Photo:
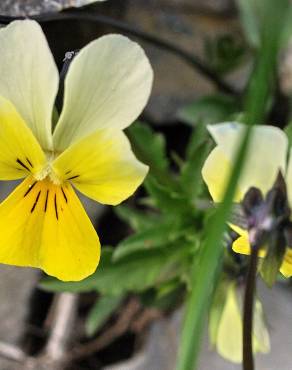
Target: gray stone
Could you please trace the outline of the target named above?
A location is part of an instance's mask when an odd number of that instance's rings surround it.
[[[36,269],[14,267],[0,264],[0,327],[0,341],[3,342],[17,345],[25,329],[25,320],[29,311],[29,302],[32,291],[36,286],[38,281],[39,273]],[[0,358],[0,370],[16,370],[17,366],[15,362],[9,361],[1,357]]]
[[[1,321],[0,330],[0,341],[12,343],[19,339],[23,327],[23,323],[27,313],[29,304],[29,300],[32,289],[36,286],[38,279],[38,270],[27,268],[21,268],[0,264],[0,323]]]
[[[0,14],[4,15],[15,16],[23,16],[39,14],[43,13],[56,12],[60,11],[63,9],[71,7],[80,7],[92,3],[96,1],[105,1],[103,0],[40,0],[2,0],[0,3]]]

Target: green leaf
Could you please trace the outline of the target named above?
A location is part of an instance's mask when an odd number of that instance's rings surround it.
[[[91,310],[86,320],[85,326],[86,334],[89,336],[93,336],[104,324],[113,313],[119,306],[124,296],[104,296],[97,299],[97,301]]]
[[[201,123],[198,123],[194,129],[193,127],[192,133],[188,142],[186,150],[186,160],[189,160],[194,157],[194,156],[197,152],[201,146],[202,144],[206,143],[206,141],[210,140],[210,137],[205,124]]]
[[[142,149],[145,156],[147,155],[147,159],[146,163],[151,164],[160,169],[163,170],[167,169],[169,165],[168,160],[166,154],[166,147],[165,140],[162,134],[155,133],[151,128],[144,123],[140,122],[135,122],[128,130],[130,138],[134,141],[134,146]]]
[[[156,214],[145,211],[145,210],[141,211],[124,205],[119,205],[121,206],[114,207],[114,212],[124,221],[130,225],[133,230],[138,231],[142,231],[147,229],[152,226],[157,225],[157,222],[159,222],[159,216]]]
[[[152,176],[148,176],[144,184],[155,205],[162,211],[166,213],[172,213],[177,215],[183,213],[190,211],[190,206],[186,196],[178,190],[174,190],[160,183]]]
[[[173,182],[173,181],[168,172],[169,163],[167,158],[166,151],[166,146],[164,137],[160,134],[156,133],[148,126],[144,123],[138,121],[133,125],[126,130],[128,136],[131,142],[133,150],[138,158],[140,160],[146,164],[150,166],[150,173],[162,183],[170,186]]]
[[[196,199],[203,183],[201,175],[201,170],[208,153],[210,152],[211,145],[211,141],[207,140],[207,131],[204,125],[200,124],[194,131],[189,142],[187,150],[187,160],[184,165],[181,172],[180,182],[182,187],[184,191],[192,201]]]
[[[113,259],[116,261],[134,252],[141,250],[146,250],[157,247],[163,246],[167,246],[168,244],[173,242],[184,233],[184,229],[180,230],[179,226],[177,222],[173,220],[167,220],[165,221],[161,220],[153,226],[152,226],[127,238],[120,243],[114,252]]]
[[[41,287],[46,290],[53,291],[66,291],[75,292],[96,291],[102,294],[115,296],[123,294],[127,292],[140,292],[162,282],[180,274],[188,255],[189,245],[178,245],[177,243],[167,248],[157,248],[145,251],[140,251],[132,254],[116,262],[112,260],[113,253],[113,249],[108,249],[105,256],[102,256],[100,265],[97,269],[95,273],[88,278],[80,282],[70,283],[61,282],[50,277],[41,283]]]
[[[218,94],[216,95],[205,96],[186,106],[179,111],[178,115],[179,119],[188,124],[192,126],[196,126],[200,123],[205,125],[226,120],[239,109],[237,101],[232,97]]]

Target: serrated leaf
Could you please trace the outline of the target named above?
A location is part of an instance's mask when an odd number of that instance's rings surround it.
[[[161,221],[153,226],[152,226],[147,229],[130,236],[121,242],[115,250],[112,258],[116,261],[127,256],[132,253],[141,250],[145,250],[158,247],[165,246],[167,247],[168,244],[173,242],[180,236],[185,232],[178,227],[177,222],[166,220],[168,221]]]
[[[129,129],[130,136],[135,142],[135,146],[138,146],[143,149],[143,153],[148,156],[148,164],[154,164],[158,168],[164,170],[168,168],[169,163],[166,154],[166,145],[164,136],[162,134],[156,133],[145,123],[137,121],[136,123],[132,125]]]
[[[104,324],[107,320],[119,306],[124,296],[104,296],[97,299],[97,301],[89,313],[86,320],[85,326],[86,334],[90,336],[94,335]]]
[[[162,211],[168,213],[173,213],[177,215],[191,210],[188,208],[190,207],[186,196],[181,192],[172,189],[166,186],[161,184],[152,176],[148,176],[144,184],[155,205]]]
[[[150,166],[150,173],[162,183],[166,184],[170,187],[173,182],[173,180],[168,172],[169,162],[166,153],[166,147],[165,140],[162,134],[155,133],[147,124],[138,121],[126,130],[128,136],[131,142],[133,150],[138,158],[140,160],[146,164]]]
[[[146,229],[157,224],[158,221],[159,223],[159,216],[153,213],[138,210],[124,205],[119,205],[121,206],[114,207],[114,211],[121,219],[129,224],[133,230],[137,231],[141,231]]]

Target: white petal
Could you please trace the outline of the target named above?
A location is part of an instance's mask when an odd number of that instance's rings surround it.
[[[288,140],[283,131],[276,127],[262,125],[253,127],[252,134],[246,158],[246,162],[239,181],[239,187],[242,194],[245,194],[250,187],[254,186],[261,189],[264,194],[271,188],[276,179],[277,175],[280,169],[285,175],[286,164],[286,160],[288,145]],[[220,124],[207,126],[209,131],[221,150],[225,155],[227,159],[233,162],[241,141],[246,126],[238,123],[224,123]]]
[[[98,129],[107,128],[123,129],[133,122],[141,112],[146,104],[150,94],[153,76],[152,70],[148,60],[142,48],[136,43],[121,35],[107,35],[92,42],[80,51],[71,64],[65,80],[65,91],[63,111],[54,133],[54,143],[57,150],[63,150],[74,142]]]
[[[229,180],[230,174],[232,170],[232,163],[222,150],[220,146],[216,146],[211,152],[207,158],[203,166],[202,171],[202,176],[214,201],[218,202],[222,201]],[[240,201],[242,195],[238,189],[236,189],[236,193],[233,201]]]
[[[0,94],[12,102],[15,107],[32,131],[44,149],[50,149],[52,145],[51,123],[51,119],[54,102],[58,87],[58,72],[46,40],[40,26],[34,21],[24,20],[26,21],[16,21],[4,28],[0,30]]]

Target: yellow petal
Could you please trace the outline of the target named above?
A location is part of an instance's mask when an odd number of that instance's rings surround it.
[[[100,246],[98,238],[94,229],[81,204],[70,184],[57,186],[48,180],[37,182],[30,176],[17,187],[15,191],[0,205],[0,263],[22,266],[29,266],[43,269],[46,273],[65,281],[74,281],[83,279],[94,272],[98,263],[100,254]]]
[[[220,202],[224,194],[225,189],[228,182],[230,173],[232,168],[232,163],[227,157],[221,147],[217,146],[211,152],[206,160],[202,169],[202,174],[203,178],[207,185],[210,193],[215,202]],[[242,196],[240,192],[237,190],[234,200],[235,202],[240,200]]]
[[[243,232],[241,236],[233,242],[232,247],[233,250],[237,253],[248,255],[250,254],[250,244],[248,238],[248,234],[246,231],[242,230]],[[260,258],[261,257],[264,257],[266,254],[266,250],[267,249],[263,248],[261,249],[260,249],[258,254]]]
[[[231,228],[238,234],[240,235],[238,236],[242,236],[246,238],[247,240],[248,238],[248,231],[243,229],[239,226],[231,223],[228,223]]]
[[[288,140],[283,131],[275,127],[262,125],[260,126],[254,126],[246,158],[246,162],[239,181],[239,190],[243,196],[251,186],[257,187],[265,194],[272,186],[280,169],[284,175],[286,168],[286,160],[288,144]],[[212,125],[208,126],[209,131],[220,148],[228,160],[232,163],[234,159],[246,126],[238,123],[221,123],[223,124]],[[277,150],[272,149],[277,148]]]
[[[112,130],[108,130],[99,131],[78,142],[70,147],[58,157],[53,164],[53,168],[59,178],[63,181],[71,181],[78,190],[87,196],[101,203],[115,205],[129,197],[143,181],[149,168],[137,160],[131,150],[128,139],[122,131]]]
[[[22,178],[26,176],[30,173],[35,174],[41,170],[45,164],[46,160],[45,155],[36,139],[31,131],[17,112],[14,106],[7,100],[0,96],[0,176],[0,180],[10,180]]]
[[[243,344],[242,339],[243,323],[241,305],[242,307],[241,297],[238,293],[236,285],[230,282],[227,293],[226,302],[222,314],[218,329],[217,342],[216,341],[218,353],[223,357],[235,363],[242,363],[242,348]],[[253,353],[261,352],[266,353],[270,351],[270,344],[269,335],[264,320],[262,306],[259,300],[255,299],[254,317],[253,340]]]
[[[254,333],[253,338],[253,346],[254,346],[253,350],[255,353],[259,352],[264,353],[268,353],[270,350],[270,340],[269,333],[267,329],[266,323],[264,319],[264,314],[261,302],[256,298],[255,301],[254,311],[253,332]]]
[[[63,111],[54,133],[54,145],[58,151],[62,151],[72,143],[99,129],[108,128],[123,129],[132,123],[138,116],[146,105],[152,86],[153,74],[150,64],[142,48],[136,43],[121,35],[106,35],[92,42],[80,51],[71,64],[65,80],[65,90]]]
[[[291,248],[287,248],[287,250],[281,267],[280,271],[285,277],[289,277],[292,276],[292,250]]]
[[[240,237],[236,239],[233,243],[232,248],[236,253],[244,254],[246,255],[250,254],[250,246],[249,242],[248,237],[244,236],[240,236]]]
[[[26,20],[12,22],[7,27],[0,29],[0,94],[12,102],[18,111],[32,131],[44,149],[51,149],[52,145],[51,119],[54,102],[58,87],[58,72],[44,35],[39,25],[33,21]]]
[[[225,304],[218,329],[217,344],[217,350],[220,355],[225,358],[233,362],[238,363],[242,362],[242,319],[240,309],[237,301],[236,292],[234,284],[230,284],[227,295]]]

